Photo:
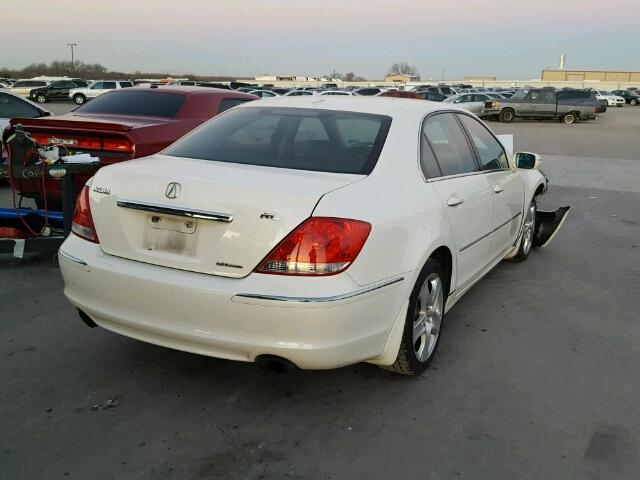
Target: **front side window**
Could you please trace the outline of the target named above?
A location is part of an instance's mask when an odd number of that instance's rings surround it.
[[[423,122],[421,149],[424,153],[423,166],[426,178],[464,174],[478,171],[479,168],[463,131],[453,113],[434,114]],[[437,165],[439,172],[432,166],[427,166],[429,162],[427,146],[429,147],[434,160]]]
[[[95,82],[91,87],[91,89],[103,89],[104,82]]]
[[[103,82],[103,89],[116,89],[117,87],[116,82]]]
[[[465,115],[457,115],[468,132],[476,151],[481,168],[483,171],[507,169],[509,168],[507,156],[502,146],[483,124],[475,119]]]
[[[252,101],[247,99],[242,99],[226,98],[221,100],[219,109],[219,113],[221,113],[234,107],[242,104],[247,102],[248,101]]]
[[[296,108],[251,107],[235,109],[215,118],[166,149],[163,154],[179,157],[281,168],[351,174],[368,174],[373,170],[382,149],[391,121],[387,116],[338,111]]]

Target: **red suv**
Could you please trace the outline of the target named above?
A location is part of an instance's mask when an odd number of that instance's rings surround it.
[[[239,104],[258,99],[257,96],[229,90],[194,87],[138,87],[117,90],[102,95],[64,115],[31,119],[15,118],[11,120],[11,126],[4,134],[9,136],[16,124],[22,124],[38,143],[45,145],[64,145],[59,150],[64,154],[89,153],[100,160],[95,169],[117,162],[150,155],[159,152],[196,127],[220,113]],[[22,195],[34,198],[39,207],[43,206],[42,182],[38,180],[23,180],[16,183]],[[59,209],[61,204],[61,186],[59,180],[49,179],[45,183],[48,207],[53,210]],[[93,174],[77,178],[76,190],[80,189]]]

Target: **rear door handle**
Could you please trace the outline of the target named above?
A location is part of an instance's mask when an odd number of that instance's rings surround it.
[[[465,201],[464,200],[455,194],[452,194],[446,202],[448,206],[453,207],[461,204]]]
[[[504,188],[500,185],[496,185],[494,188],[494,192],[496,193],[500,193],[504,191]]]

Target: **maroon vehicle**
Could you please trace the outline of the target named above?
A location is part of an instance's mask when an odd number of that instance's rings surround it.
[[[17,124],[22,124],[24,128],[40,145],[64,145],[60,149],[62,154],[88,153],[100,159],[95,169],[114,163],[150,155],[159,152],[196,127],[220,113],[244,102],[255,100],[260,97],[231,90],[191,87],[138,87],[126,89],[119,89],[102,95],[64,115],[31,119],[25,118],[12,118],[10,126],[5,133],[6,138],[10,135]],[[34,198],[39,208],[43,208],[43,189],[41,180],[21,180],[16,185],[22,196]],[[61,209],[61,185],[59,180],[47,179],[45,185],[48,208],[52,210]],[[84,177],[76,177],[76,192],[80,190],[93,173]]]

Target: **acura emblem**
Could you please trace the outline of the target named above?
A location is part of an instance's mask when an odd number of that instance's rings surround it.
[[[178,197],[181,191],[181,185],[176,182],[172,182],[168,184],[165,192],[165,196],[170,199],[174,199]]]

